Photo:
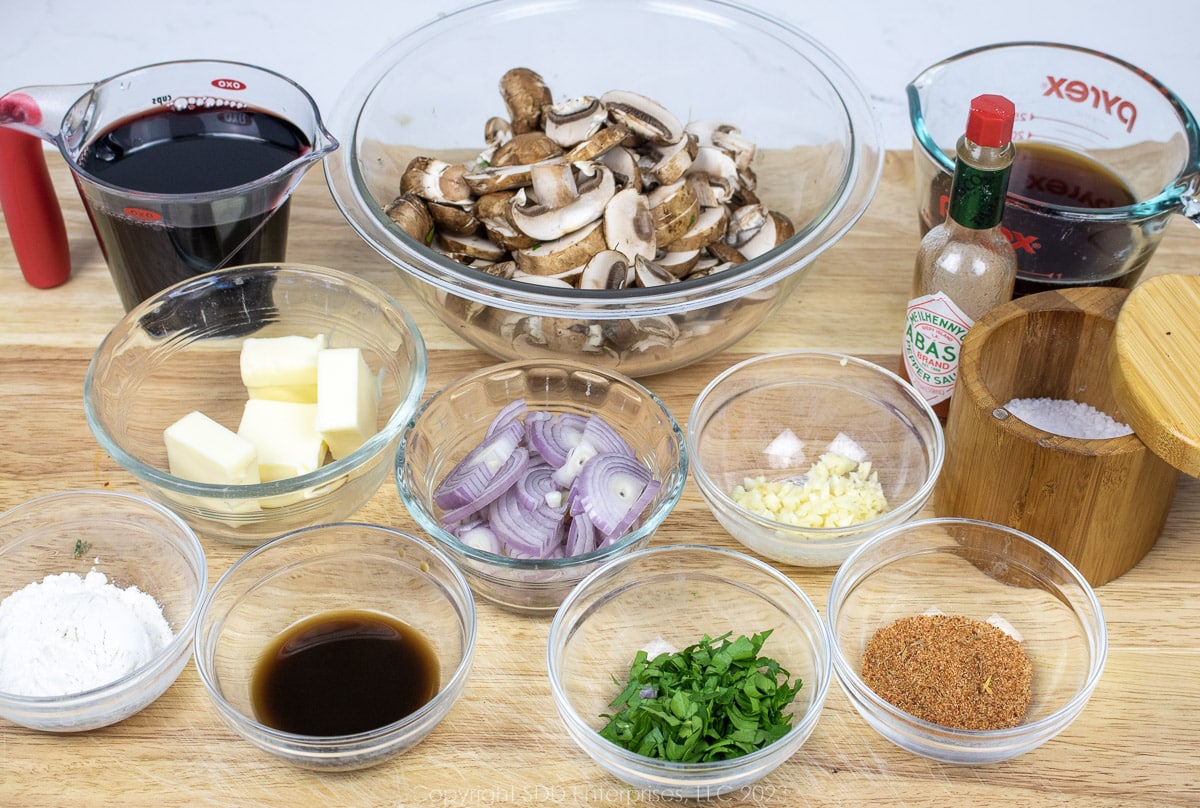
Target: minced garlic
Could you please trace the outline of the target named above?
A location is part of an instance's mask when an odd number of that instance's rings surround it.
[[[888,509],[886,498],[869,461],[858,463],[838,453],[830,452],[825,454],[813,465],[800,483],[788,481],[768,481],[763,477],[747,478],[731,491],[731,497],[742,507],[754,513],[787,525],[814,528],[848,527],[877,517]]]

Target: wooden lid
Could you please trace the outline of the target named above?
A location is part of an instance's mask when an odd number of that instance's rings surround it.
[[[1172,274],[1145,279],[1130,292],[1117,319],[1110,356],[1110,382],[1125,419],[1145,445],[1161,458],[1186,474],[1200,478],[1200,276]]]

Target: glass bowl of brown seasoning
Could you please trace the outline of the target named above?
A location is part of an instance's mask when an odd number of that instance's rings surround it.
[[[1001,525],[969,519],[940,518],[916,521],[887,530],[865,543],[838,569],[829,594],[826,618],[833,638],[833,666],[841,686],[861,716],[886,739],[915,754],[947,763],[975,765],[1002,761],[1033,750],[1066,729],[1086,705],[1099,680],[1107,655],[1107,629],[1096,595],[1082,575],[1056,551],[1034,537]]]

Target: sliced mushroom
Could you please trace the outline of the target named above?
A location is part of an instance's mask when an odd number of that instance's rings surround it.
[[[691,165],[697,152],[696,140],[691,135],[684,135],[678,142],[647,152],[645,172],[661,185],[669,185],[679,180]]]
[[[542,110],[553,102],[551,92],[540,75],[534,71],[527,68],[518,67],[508,70],[499,81],[500,92],[508,112],[514,135],[536,131],[541,121]]]
[[[729,155],[716,147],[700,145],[686,174],[702,174],[721,179],[732,188],[738,186],[740,182],[737,165]]]
[[[530,165],[563,155],[563,148],[541,132],[527,132],[515,135],[512,139],[497,148],[493,154],[490,165],[498,168],[516,165]]]
[[[734,209],[730,215],[725,240],[727,244],[740,248],[751,240],[764,226],[769,220],[768,210],[760,204],[747,204]]]
[[[411,193],[429,201],[453,204],[468,202],[472,199],[472,190],[465,180],[467,169],[461,165],[452,165],[440,159],[418,156],[411,160],[402,175],[400,186],[401,194]]]
[[[513,279],[518,280],[534,285],[562,288],[574,288],[573,284],[567,280],[556,276],[530,274],[519,272],[513,275]]]
[[[741,254],[737,248],[730,245],[724,240],[720,240],[709,245],[707,249],[711,254],[722,262],[732,265],[738,265],[745,262],[746,258]]]
[[[514,254],[514,258],[522,272],[534,275],[556,275],[576,267],[582,267],[597,253],[606,249],[601,220],[597,220],[559,239],[535,244],[530,247],[518,250]]]
[[[636,190],[643,190],[643,180],[637,157],[630,149],[622,146],[612,148],[595,158],[607,166],[613,171],[618,187],[623,188],[632,188]]]
[[[794,227],[786,215],[775,211],[770,211],[765,222],[749,240],[739,246],[739,252],[748,259],[755,258],[768,252],[788,240],[794,233]]]
[[[467,256],[473,259],[481,259],[493,262],[504,260],[507,256],[505,250],[490,240],[479,236],[471,235],[461,236],[439,231],[437,238],[441,245],[447,252]]]
[[[615,122],[625,125],[630,131],[651,143],[663,145],[675,143],[683,136],[683,128],[677,117],[656,101],[637,93],[619,90],[612,90],[603,94],[600,99],[607,108],[611,119]]]
[[[493,263],[481,269],[487,274],[498,277],[509,279],[513,278],[517,270],[516,262],[512,260],[506,260]]]
[[[471,190],[476,194],[481,195],[528,186],[531,182],[531,165],[515,165],[500,167],[489,167],[467,173],[463,178]]]
[[[425,201],[415,194],[408,193],[397,197],[385,208],[385,213],[407,234],[415,240],[428,246],[433,240],[435,233],[434,223]]]
[[[435,224],[439,230],[456,235],[468,235],[476,233],[480,226],[480,222],[472,213],[470,209],[466,209],[458,205],[429,201],[427,205],[430,214]]]
[[[509,204],[508,219],[518,231],[542,241],[552,241],[581,228],[590,223],[599,221],[606,205],[615,193],[615,183],[611,170],[600,164],[584,164],[593,172],[590,177],[585,176],[578,184],[578,196],[566,205],[559,207],[551,207],[540,203],[526,204],[525,196],[520,190]]]
[[[729,216],[727,209],[722,206],[706,208],[702,207],[692,226],[671,244],[672,250],[677,251],[699,250],[724,237],[726,232]]]
[[[641,256],[636,256],[634,269],[637,280],[642,287],[654,287],[672,283],[677,280],[674,275],[654,262]]]
[[[606,242],[609,249],[622,253],[631,265],[638,256],[649,259],[654,257],[656,250],[655,229],[649,199],[635,188],[629,187],[616,193],[605,207],[603,216]]]
[[[694,190],[686,180],[680,180],[670,185],[657,187],[648,195],[655,232],[655,238],[658,249],[664,249],[691,228],[700,213],[700,206]]]
[[[534,201],[542,205],[552,208],[562,208],[578,198],[579,192],[571,163],[550,163],[531,166],[531,189]]]
[[[570,162],[576,162],[596,160],[610,150],[621,145],[629,135],[629,131],[625,126],[605,126],[596,132],[593,136],[571,148],[566,154],[564,159]]]
[[[543,114],[543,128],[546,135],[552,140],[564,148],[570,148],[592,137],[604,124],[608,116],[607,110],[597,97],[590,96],[581,96],[552,104],[546,108]]]
[[[579,288],[592,290],[613,289],[623,289],[633,280],[633,269],[625,255],[618,251],[609,249],[599,252],[590,259],[579,278]]]
[[[701,254],[701,249],[692,249],[690,250],[667,252],[655,258],[654,263],[678,279],[688,276],[698,262]]]
[[[485,121],[484,134],[485,143],[489,146],[495,148],[503,145],[511,140],[513,136],[512,124],[507,120],[498,116],[494,116]]]
[[[516,191],[496,191],[478,197],[473,208],[475,216],[482,225],[489,238],[508,251],[526,248],[536,244],[536,240],[517,231],[507,219],[507,209],[509,202],[515,195]]]

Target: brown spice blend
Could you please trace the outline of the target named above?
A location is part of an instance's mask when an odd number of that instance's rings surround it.
[[[876,632],[867,645],[862,658],[862,678],[867,685],[889,703],[917,717],[945,727],[969,730],[992,730],[1016,726],[1022,721],[1031,699],[1032,665],[1018,641],[994,625],[959,615],[925,614],[900,619]]]

